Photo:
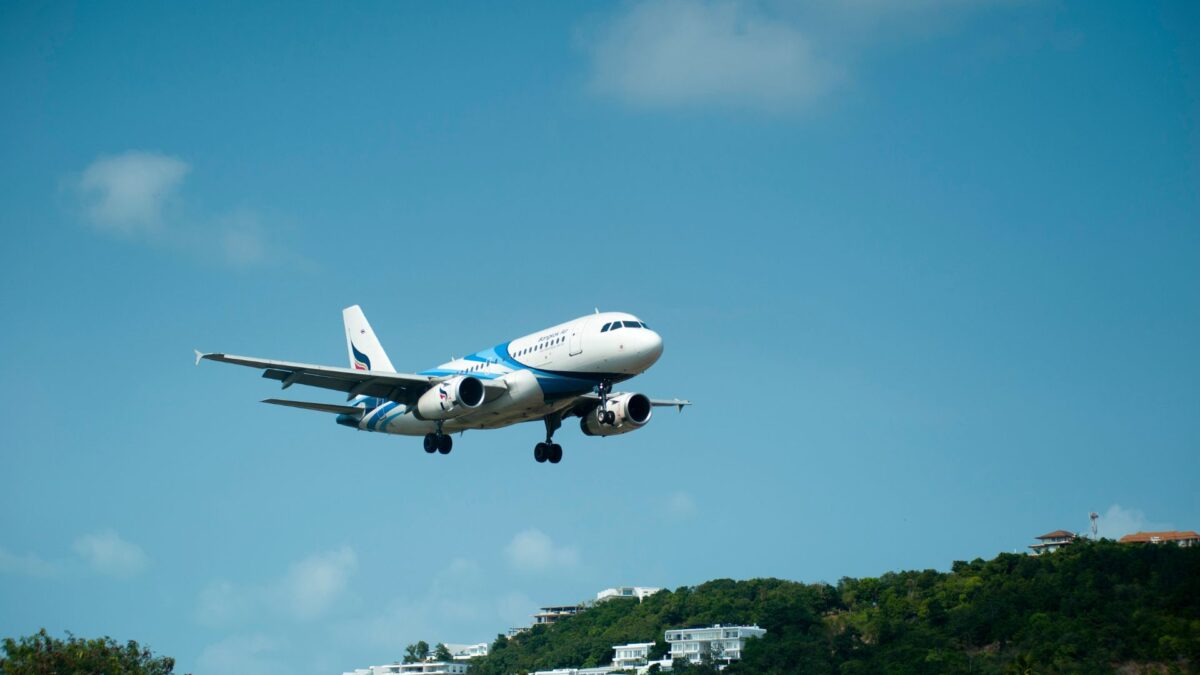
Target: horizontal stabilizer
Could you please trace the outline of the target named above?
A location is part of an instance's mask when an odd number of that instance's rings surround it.
[[[360,415],[364,412],[364,408],[331,404],[277,399],[267,399],[262,402],[271,404],[317,411],[337,414]]]

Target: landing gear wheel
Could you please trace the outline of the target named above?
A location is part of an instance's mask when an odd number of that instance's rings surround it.
[[[548,445],[545,443],[539,443],[535,446],[534,453],[534,458],[539,463],[544,463],[548,458]]]
[[[437,451],[442,454],[445,455],[450,453],[452,449],[453,443],[452,437],[449,435],[442,435],[438,438],[437,445]]]
[[[424,438],[424,451],[431,454],[438,450],[438,436],[433,433],[427,433]]]
[[[616,418],[614,411],[604,411],[604,422],[609,425],[614,425]]]
[[[555,443],[549,445],[549,449],[547,457],[548,461],[553,464],[557,464],[561,461],[563,454],[562,448],[559,444]]]

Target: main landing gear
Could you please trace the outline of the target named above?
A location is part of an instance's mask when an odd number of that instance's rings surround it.
[[[547,435],[546,441],[538,443],[534,449],[534,458],[539,464],[548,461],[553,464],[557,464],[561,461],[563,454],[562,447],[558,444],[552,442],[552,436],[555,430],[561,427],[562,413],[554,413],[544,418]]]
[[[430,454],[437,452],[444,455],[451,452],[453,444],[452,436],[442,433],[442,425],[439,421],[437,424],[437,430],[433,433],[427,433],[424,438],[424,451]]]

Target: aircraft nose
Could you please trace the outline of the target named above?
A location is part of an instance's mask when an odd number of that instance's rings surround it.
[[[648,365],[657,361],[663,352],[663,341],[660,335],[653,330],[645,329],[644,343],[642,347],[643,353]]]

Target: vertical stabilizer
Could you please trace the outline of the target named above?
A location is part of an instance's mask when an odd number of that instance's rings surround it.
[[[358,304],[344,309],[343,313],[350,367],[359,370],[370,370],[388,372],[395,372],[394,368]]]

